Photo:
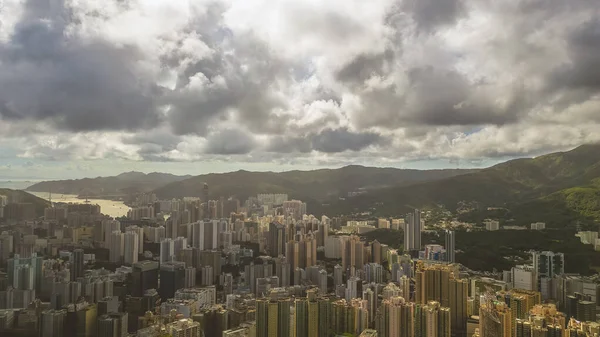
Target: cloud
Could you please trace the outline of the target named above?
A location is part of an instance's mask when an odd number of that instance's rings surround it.
[[[256,142],[250,134],[240,130],[228,129],[224,129],[212,134],[207,138],[207,142],[205,150],[205,153],[212,154],[232,155],[239,154],[245,154],[250,152],[256,144]]]
[[[136,129],[157,124],[160,118],[157,112],[156,97],[160,95],[160,89],[148,75],[141,71],[138,62],[142,56],[136,46],[128,45],[118,46],[99,38],[85,40],[75,32],[69,31],[77,28],[66,5],[60,1],[41,2],[30,0],[25,2],[24,11],[7,43],[0,45],[0,116],[8,120],[31,120],[48,121],[59,129],[82,131],[112,129]]]
[[[438,160],[473,163],[558,150],[597,140],[600,123],[600,18],[592,0],[529,0],[507,1],[471,0],[333,0],[329,1],[251,0],[236,2],[222,0],[174,1],[33,1],[7,0],[0,17],[0,140],[2,152],[34,160],[58,161],[119,159],[133,162],[198,161],[240,161],[256,163],[333,164],[358,162],[397,164],[407,160]]]

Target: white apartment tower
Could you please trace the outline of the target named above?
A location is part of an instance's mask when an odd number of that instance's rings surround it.
[[[121,262],[121,258],[123,257],[124,247],[124,235],[120,230],[111,232],[110,236],[110,242],[109,251],[110,249],[109,258],[110,262],[115,263]]]
[[[130,231],[124,234],[124,263],[131,265],[138,262],[139,248],[139,236],[136,232]]]

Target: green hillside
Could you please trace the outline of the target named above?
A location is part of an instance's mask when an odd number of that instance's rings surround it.
[[[16,202],[26,203],[30,203],[34,204],[36,211],[36,216],[43,216],[45,208],[50,206],[49,202],[41,198],[35,196],[26,192],[19,190],[14,190],[10,189],[0,188],[0,194],[8,197],[9,201]]]
[[[278,173],[270,172],[255,172],[241,171],[219,174],[213,174],[203,175],[172,183],[156,189],[155,193],[161,198],[170,198],[188,196],[201,196],[204,183],[209,184],[209,193],[211,198],[236,196],[242,200],[260,193],[286,193],[292,198],[298,198],[316,204],[337,198],[360,189],[379,189],[392,186],[400,186],[420,182],[437,180],[462,174],[474,172],[471,170],[407,170],[391,168],[379,168],[356,166],[349,166],[338,169],[325,169],[309,171],[291,171]]]
[[[600,219],[600,145],[584,145],[571,151],[550,154],[531,159],[517,159],[472,173],[440,180],[399,187],[383,189],[358,197],[340,201],[328,206],[329,213],[344,214],[369,209],[380,215],[398,215],[409,211],[411,207],[424,207],[441,204],[454,212],[461,201],[476,202],[481,208],[474,213],[480,212],[481,218],[485,218],[485,207],[507,207],[510,211],[505,220],[516,220],[516,224],[527,224],[534,221],[544,221],[557,224],[574,223],[579,221],[588,222]]]

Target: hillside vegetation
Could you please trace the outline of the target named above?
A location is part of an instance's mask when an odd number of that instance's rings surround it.
[[[592,245],[585,245],[580,242],[579,238],[575,237],[575,231],[570,229],[558,229],[556,230],[532,231],[528,230],[522,231],[507,230],[493,231],[475,231],[471,232],[461,231],[456,231],[456,246],[458,250],[456,256],[458,262],[473,270],[486,271],[496,271],[508,270],[519,263],[527,263],[531,256],[529,250],[561,252],[565,254],[565,273],[579,273],[585,275],[593,275],[600,266],[600,252],[595,251]],[[368,242],[376,240],[395,249],[403,249],[403,232],[386,229],[378,229],[363,235]],[[439,244],[444,245],[445,235],[438,233],[423,233],[423,245],[430,244]]]
[[[155,190],[156,194],[161,198],[170,198],[188,196],[201,196],[204,183],[209,184],[209,193],[211,198],[235,196],[242,200],[260,193],[286,193],[292,198],[298,198],[316,204],[343,196],[360,189],[371,190],[394,186],[402,186],[419,182],[432,181],[467,173],[475,172],[471,170],[409,170],[390,168],[378,168],[358,166],[349,166],[338,169],[325,169],[309,171],[292,171],[276,173],[272,172],[255,172],[241,171],[219,174],[206,174],[166,185]]]
[[[585,145],[568,152],[555,153],[531,159],[517,159],[472,173],[448,178],[441,180],[385,189],[355,198],[338,202],[329,207],[336,213],[349,213],[360,210],[370,209],[379,215],[398,215],[409,211],[411,207],[425,207],[435,205],[443,205],[451,210],[455,210],[461,201],[475,201],[480,207],[470,216],[485,218],[486,207],[504,207],[510,210],[505,220],[512,220],[524,224],[537,221],[544,221],[558,225],[572,224],[578,222],[592,222],[600,219],[600,145]]]
[[[0,188],[0,195],[8,196],[9,202],[31,203],[35,206],[37,216],[43,216],[45,208],[50,206],[49,202],[41,198],[35,196],[26,192],[19,190],[14,190],[10,189]]]

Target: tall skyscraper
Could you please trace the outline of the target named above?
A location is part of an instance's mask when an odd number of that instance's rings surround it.
[[[458,272],[456,265],[434,264],[428,266],[421,262],[417,264],[415,292],[415,301],[419,304],[426,304],[431,301],[439,302],[444,307],[449,307],[451,314],[451,327],[453,336],[462,336],[466,331],[467,310],[468,282],[469,281],[457,278]]]
[[[139,248],[139,237],[137,233],[132,231],[124,233],[124,263],[131,265],[138,262]]]
[[[175,245],[173,239],[169,238],[165,238],[167,239],[163,239],[160,243],[160,264],[171,261],[175,258],[174,252],[174,249]]]
[[[417,304],[415,307],[415,316],[414,321],[415,337],[451,337],[451,329],[450,308],[441,307],[439,302],[432,301],[427,304]]]
[[[288,241],[286,229],[285,225],[277,223],[269,223],[268,241],[267,243],[269,248],[269,252],[272,257],[276,257],[286,254],[286,242]]]
[[[31,257],[26,258],[22,258],[19,254],[15,254],[13,258],[8,259],[7,264],[7,276],[9,285],[17,289],[25,289],[23,284],[27,284],[27,287],[32,287],[27,283],[23,283],[23,275],[18,275],[19,266],[24,265],[30,266],[33,277],[33,288],[26,288],[29,289],[36,289],[41,292],[43,259],[41,256],[37,256],[37,253],[33,253]]]
[[[159,266],[158,262],[152,261],[139,261],[141,262],[134,263],[132,267],[131,280],[130,290],[132,295],[135,297],[140,297],[144,296],[145,291],[152,289],[158,289]]]
[[[203,210],[203,214],[205,219],[210,218],[209,199],[209,188],[208,184],[205,183],[203,187],[203,203],[204,207]]]
[[[127,337],[128,317],[128,313],[110,313],[98,317],[98,337]]]
[[[412,337],[415,329],[414,315],[415,309],[415,304],[407,301],[401,297],[395,296],[382,301],[381,307],[378,309],[376,317],[376,329],[381,337]]]
[[[66,310],[48,310],[42,312],[40,319],[40,337],[64,337],[65,327],[64,325],[66,316]]]
[[[414,213],[409,214],[406,219],[406,222],[404,234],[404,250],[407,252],[413,252],[421,250],[421,237],[422,231],[421,214],[420,210],[416,209],[415,208]]]
[[[181,262],[171,261],[173,262],[165,262],[160,265],[160,277],[159,288],[158,292],[162,300],[165,301],[170,298],[173,298],[175,293],[178,289],[184,288],[185,284],[185,263]]]
[[[123,256],[124,242],[124,235],[119,229],[118,231],[114,231],[110,234],[109,259],[111,263],[117,263],[121,262]]]
[[[84,276],[84,251],[81,249],[75,249],[72,254],[71,258],[70,277],[73,282],[79,278]]]
[[[490,294],[481,296],[479,328],[479,337],[512,337],[512,321],[511,310],[505,302],[501,302],[494,298],[494,296]]]
[[[14,249],[14,237],[6,232],[3,232],[0,236],[0,264],[4,264],[8,259],[11,253],[13,253]]]
[[[343,247],[342,254],[342,265],[343,269],[347,272],[353,268],[356,270],[362,269],[364,265],[365,261],[364,256],[365,258],[365,249],[364,242],[360,240],[360,237],[356,236],[351,236],[350,238],[342,243]]]
[[[211,220],[209,221],[200,221],[192,224],[192,246],[201,250],[211,250],[219,248],[218,240],[219,234],[219,220]]]
[[[137,233],[138,237],[138,252],[143,253],[144,251],[144,228],[140,227],[133,225],[135,226],[129,226],[126,228],[126,232],[133,232]]]
[[[290,332],[291,300],[287,298],[276,300],[274,299],[270,300],[264,299],[257,299],[257,305],[256,322],[257,324],[256,337],[290,337]]]
[[[542,287],[545,283],[542,282],[542,279],[547,278],[552,278],[558,275],[564,274],[564,253],[556,253],[549,251],[545,251],[541,252],[532,252],[533,268],[536,273],[538,279],[537,282],[537,289],[541,292],[549,292]]]
[[[445,244],[446,254],[446,259],[448,263],[455,263],[455,231],[447,230],[445,234],[445,240],[446,246]]]

